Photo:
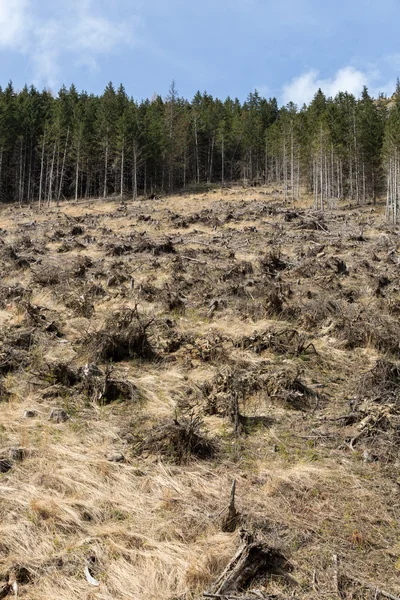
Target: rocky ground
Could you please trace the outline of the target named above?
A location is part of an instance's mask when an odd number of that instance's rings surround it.
[[[85,201],[38,209],[2,206],[0,215],[0,597],[14,594],[34,600],[123,599],[191,600],[203,597],[226,598],[370,599],[400,595],[399,480],[400,370],[400,263],[398,230],[386,225],[382,207],[344,205],[323,214],[309,209],[310,200],[285,205],[280,190],[236,188],[136,201]],[[236,481],[235,505],[230,490]]]

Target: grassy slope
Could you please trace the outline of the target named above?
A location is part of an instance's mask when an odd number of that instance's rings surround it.
[[[398,537],[399,488],[396,437],[396,393],[387,396],[387,384],[379,374],[372,384],[365,376],[381,358],[396,362],[398,351],[398,260],[396,232],[386,227],[380,209],[343,207],[321,217],[302,206],[284,207],[277,191],[232,189],[205,194],[131,203],[121,208],[117,202],[81,202],[37,212],[10,207],[1,208],[0,291],[1,362],[4,375],[4,397],[0,407],[2,457],[7,457],[10,447],[24,447],[25,458],[0,477],[0,571],[4,581],[18,564],[28,568],[30,581],[20,587],[20,596],[34,600],[199,598],[235,554],[239,533],[222,533],[221,525],[233,478],[237,479],[237,504],[244,526],[283,551],[292,564],[298,598],[337,598],[333,555],[339,555],[341,597],[369,598],[371,593],[340,575],[346,573],[396,594],[400,552]],[[160,356],[156,361],[128,360],[114,365],[113,375],[132,382],[136,389],[134,400],[96,404],[79,387],[57,384],[51,366],[66,362],[76,369],[90,360],[88,346],[81,341],[101,329],[114,310],[137,306],[142,317],[156,318],[149,328],[150,341]],[[202,417],[205,434],[217,442],[220,452],[209,460],[175,464],[155,448],[140,452],[142,438],[174,415],[181,419],[183,414]],[[32,333],[29,350],[8,369],[3,367],[11,335],[27,329]],[[258,581],[257,589],[289,596],[294,585],[276,574]],[[244,429],[235,435],[227,407],[238,389],[240,412],[247,418]],[[169,235],[176,253],[136,252],[141,238],[157,244]],[[63,335],[59,338],[29,317],[26,303],[40,307],[47,323],[55,321]],[[85,581],[84,567],[89,556],[97,557],[93,572],[102,584],[95,589]],[[53,423],[48,417],[53,407],[63,407],[71,417],[64,423]],[[73,274],[82,255],[93,261],[80,278]],[[383,408],[387,411],[363,430],[359,422]],[[125,454],[125,464],[108,462],[106,455],[117,450]],[[95,307],[92,315],[84,317],[79,297]],[[127,281],[112,285],[110,274],[127,275]],[[93,284],[104,287],[104,296],[90,296]],[[170,308],[178,293],[185,307]],[[38,411],[34,419],[23,418],[26,409]],[[19,294],[6,292],[18,283],[24,290]],[[78,224],[85,231],[73,236],[71,230]],[[210,315],[210,302],[218,298],[216,310]],[[122,242],[127,245],[121,254],[113,248]],[[362,431],[352,450],[348,443]],[[55,271],[54,282],[43,276]],[[261,338],[265,347],[256,353]]]

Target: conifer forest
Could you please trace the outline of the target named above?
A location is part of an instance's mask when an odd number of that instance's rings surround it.
[[[349,93],[340,93],[334,98],[327,98],[320,89],[310,104],[299,107],[291,103],[280,108],[275,98],[265,99],[256,91],[249,94],[245,102],[230,98],[222,100],[198,91],[191,102],[180,97],[173,81],[166,97],[157,96],[138,102],[129,97],[122,85],[117,89],[110,82],[101,96],[80,92],[72,85],[68,90],[64,85],[56,96],[45,90],[41,92],[31,86],[16,92],[11,82],[0,93],[0,198],[1,202],[42,203],[82,197],[133,197],[162,193],[169,193],[200,184],[242,182],[254,184],[282,184],[285,198],[298,199],[303,189],[313,194],[315,207],[321,209],[335,206],[335,201],[346,198],[357,204],[374,202],[378,196],[387,195],[387,218],[397,221],[400,187],[400,86],[391,98],[372,98],[365,87],[359,100]]]

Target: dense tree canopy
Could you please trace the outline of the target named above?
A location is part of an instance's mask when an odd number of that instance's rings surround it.
[[[254,183],[282,183],[286,197],[298,198],[304,189],[313,194],[315,205],[322,209],[345,197],[359,203],[374,199],[386,191],[388,195],[388,213],[396,220],[400,198],[400,85],[391,99],[372,99],[365,87],[359,100],[349,93],[340,93],[334,98],[327,98],[320,89],[309,106],[298,107],[291,103],[279,109],[276,99],[264,99],[256,90],[242,103],[237,99],[218,100],[207,93],[197,92],[191,102],[181,98],[173,81],[166,98],[159,96],[139,102],[129,98],[122,84],[117,90],[110,82],[100,97],[78,92],[74,86],[61,88],[56,98],[48,92],[25,87],[18,93],[10,82],[0,93],[0,201],[5,202],[48,202],[65,198],[91,197],[117,195],[123,197],[160,192],[170,192],[192,185],[204,183],[224,183],[242,180]]]

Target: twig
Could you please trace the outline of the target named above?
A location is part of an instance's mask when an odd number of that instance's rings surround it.
[[[346,577],[347,577],[352,580],[359,585],[367,588],[372,591],[375,591],[375,597],[382,596],[389,599],[390,600],[400,600],[400,597],[394,595],[386,591],[381,589],[376,586],[359,580],[351,575],[350,575],[346,573]]]
[[[202,261],[188,256],[180,255],[180,257],[190,261],[193,262],[200,263],[198,264],[206,265],[207,263],[206,261]]]
[[[324,228],[318,221],[315,221],[316,225],[321,228],[321,230],[328,234],[329,234],[329,231]]]
[[[317,577],[316,573],[316,569],[314,567],[312,581],[312,586],[315,592],[318,592]]]
[[[333,556],[333,560],[334,572],[333,578],[335,590],[339,597],[340,597],[339,583],[338,574],[338,557],[335,553]]]

